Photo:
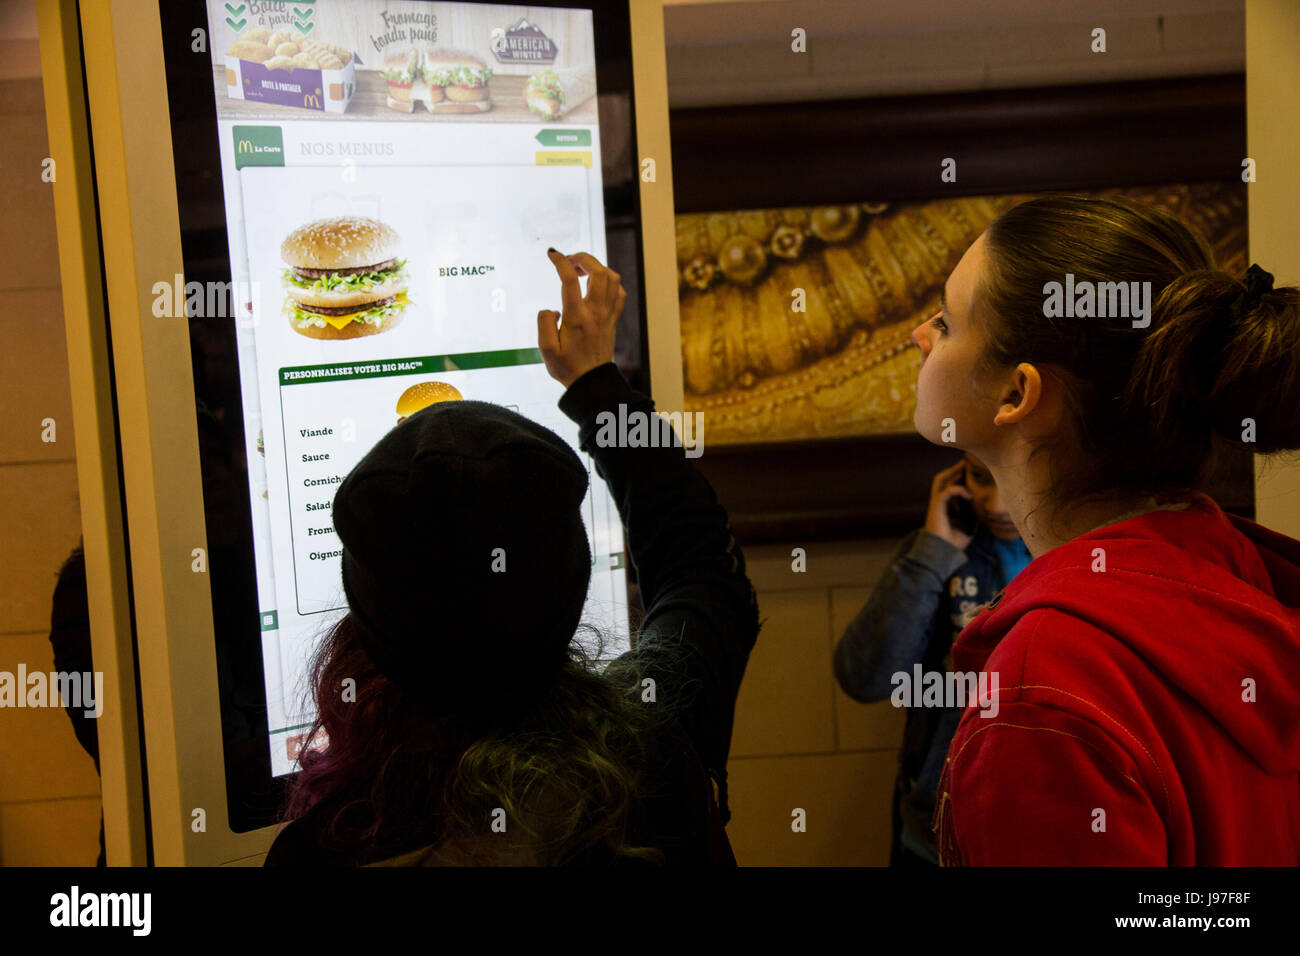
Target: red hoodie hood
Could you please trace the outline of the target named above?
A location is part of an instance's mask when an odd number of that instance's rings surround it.
[[[1205,709],[1266,771],[1276,774],[1300,771],[1300,566],[1300,542],[1222,511],[1210,497],[1197,493],[1187,509],[1157,511],[1089,532],[1058,546],[1030,563],[961,633],[953,649],[954,670],[979,671],[1000,639],[1032,608],[1052,608],[1091,623],[1121,641]],[[1237,675],[1256,678],[1256,707],[1241,707],[1242,686]],[[1095,548],[1104,548],[1105,574],[1093,570]]]

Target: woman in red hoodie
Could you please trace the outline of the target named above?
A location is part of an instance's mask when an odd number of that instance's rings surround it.
[[[1218,450],[1229,445],[1263,454],[1300,448],[1300,290],[1272,287],[1272,277],[1254,265],[1242,281],[1217,270],[1205,242],[1165,212],[1117,199],[1052,197],[1024,203],[1001,216],[968,250],[945,284],[943,310],[912,333],[923,354],[914,423],[927,440],[963,448],[985,461],[1034,560],[962,632],[951,653],[957,674],[986,672],[999,706],[967,708],[949,751],[933,821],[945,865],[1297,865],[1300,856],[1300,542],[1223,512],[1201,488]]]

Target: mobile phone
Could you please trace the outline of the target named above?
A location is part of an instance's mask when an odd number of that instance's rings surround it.
[[[969,536],[974,536],[977,520],[973,505],[971,501],[959,495],[954,495],[946,501],[947,514],[949,521],[953,528]]]

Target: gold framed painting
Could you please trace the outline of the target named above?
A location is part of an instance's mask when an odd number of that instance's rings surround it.
[[[1034,194],[1003,194],[900,203],[865,201],[827,206],[683,214],[676,217],[678,272],[686,411],[705,413],[710,443],[721,445],[911,433],[920,354],[909,338],[913,329],[935,313],[944,282],[966,249],[998,214]],[[1245,272],[1247,235],[1244,191],[1220,182],[1095,190],[1098,195],[1120,194],[1167,209],[1206,235],[1226,271]]]

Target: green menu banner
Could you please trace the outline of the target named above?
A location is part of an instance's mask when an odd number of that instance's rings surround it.
[[[415,374],[423,374],[536,364],[544,362],[539,349],[511,349],[435,356],[413,357],[362,363],[336,364],[280,368],[280,386]]]
[[[591,130],[585,129],[542,129],[536,136],[537,141],[543,145],[550,146],[588,146],[592,145]]]

